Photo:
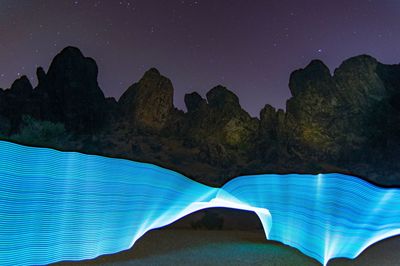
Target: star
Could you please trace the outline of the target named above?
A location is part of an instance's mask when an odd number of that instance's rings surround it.
[[[267,1],[243,1],[239,3],[232,1],[205,1],[197,0],[153,1],[117,0],[112,1],[96,0],[42,0],[38,1],[4,1],[4,9],[0,9],[0,29],[2,40],[0,45],[0,87],[8,87],[17,76],[17,71],[30,77],[35,71],[34,64],[47,66],[64,47],[70,45],[80,48],[83,54],[96,60],[99,66],[98,80],[101,88],[108,96],[119,97],[124,91],[123,86],[141,76],[148,66],[156,65],[163,69],[176,83],[176,97],[178,108],[184,108],[183,97],[190,86],[199,87],[200,93],[205,93],[215,80],[222,80],[221,75],[225,75],[225,80],[242,95],[250,80],[262,91],[263,97],[257,98],[258,91],[251,92],[246,106],[254,116],[259,116],[259,111],[269,99],[282,108],[290,94],[286,85],[288,76],[294,68],[302,68],[315,58],[321,58],[333,68],[346,58],[364,52],[373,54],[385,63],[399,63],[400,47],[395,46],[400,40],[398,18],[390,8],[396,6],[393,1],[383,4],[378,1],[346,1],[346,8],[334,1],[327,7],[317,6],[312,3],[295,1],[282,1],[278,4],[272,4]],[[210,67],[219,67],[221,74],[215,73]],[[275,97],[265,97],[269,93],[273,93]],[[346,45],[339,45],[344,38]],[[262,80],[267,75],[267,81]]]

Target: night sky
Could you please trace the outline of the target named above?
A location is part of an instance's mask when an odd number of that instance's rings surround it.
[[[288,87],[289,74],[294,70],[303,67],[315,58],[321,59],[333,70],[346,58],[365,53],[372,55],[384,63],[400,63],[400,1],[395,0],[357,1],[344,0],[326,1],[267,1],[181,0],[137,1],[47,0],[0,0],[0,87],[8,88],[19,75],[26,75],[36,84],[35,70],[38,65],[47,69],[54,55],[67,45],[78,46],[85,55],[95,58],[99,67],[99,84],[106,95],[118,98],[127,87],[139,79],[147,69],[154,66],[173,81],[175,92],[175,103],[178,108],[184,109],[183,94],[196,90],[203,95],[216,84],[225,85],[239,96],[242,106],[253,115],[257,116],[260,109],[267,103],[282,108],[290,94]]]

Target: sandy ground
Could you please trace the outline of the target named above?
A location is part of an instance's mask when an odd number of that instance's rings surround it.
[[[140,239],[131,249],[114,254],[101,256],[95,259],[77,262],[62,262],[53,265],[102,265],[106,266],[143,265],[258,265],[281,265],[285,266],[294,265],[320,265],[318,262],[304,255],[295,249],[277,242],[266,240],[262,231],[244,231],[228,230],[216,231],[181,229],[167,229],[151,230]],[[329,262],[328,266],[363,265],[400,265],[400,237],[395,237],[377,243],[367,249],[356,260],[336,259]]]

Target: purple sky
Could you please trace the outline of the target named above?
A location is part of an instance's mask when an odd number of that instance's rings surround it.
[[[378,0],[290,1],[280,0],[275,1],[181,0],[138,1],[46,0],[0,0],[0,87],[7,88],[20,75],[26,74],[36,85],[35,70],[37,65],[47,68],[55,54],[68,45],[78,46],[85,55],[95,58],[99,67],[99,84],[106,95],[118,98],[128,86],[139,79],[148,68],[155,67],[172,80],[175,88],[175,105],[183,110],[183,94],[195,90],[203,95],[216,84],[225,85],[239,96],[242,106],[253,115],[257,116],[261,108],[267,103],[282,108],[290,94],[287,84],[291,71],[305,66],[311,59],[320,58],[333,70],[346,58],[364,53],[370,54],[384,63],[400,63],[400,1]]]

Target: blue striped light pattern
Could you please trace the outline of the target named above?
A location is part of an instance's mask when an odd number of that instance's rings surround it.
[[[294,247],[325,265],[329,259],[337,257],[354,258],[370,245],[380,240],[400,233],[400,189],[380,188],[355,177],[339,174],[299,175],[264,175],[244,176],[233,179],[220,188],[213,188],[193,181],[180,174],[154,165],[73,152],[62,152],[45,148],[36,148],[0,141],[0,265],[31,265],[46,264],[64,260],[83,260],[128,249],[147,231],[167,225],[186,215],[201,209],[213,207],[225,207],[253,211],[259,216],[268,239],[279,241]]]

